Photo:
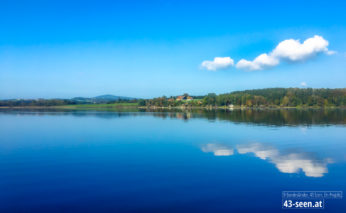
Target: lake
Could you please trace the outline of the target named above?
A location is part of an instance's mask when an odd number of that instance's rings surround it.
[[[0,110],[0,212],[195,212],[304,212],[304,210],[282,209],[283,191],[346,191],[346,110],[261,110],[207,111],[203,110],[185,111],[155,111],[137,110],[117,112],[107,111]],[[324,199],[324,210],[306,210],[314,212],[346,212],[346,198],[339,199]]]

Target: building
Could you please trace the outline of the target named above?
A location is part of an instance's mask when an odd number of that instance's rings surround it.
[[[194,99],[190,96],[186,95],[181,95],[183,96],[177,96],[176,100],[179,101],[190,101]]]

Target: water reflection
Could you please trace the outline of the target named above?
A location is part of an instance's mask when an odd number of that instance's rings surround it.
[[[236,151],[240,154],[246,154],[251,153],[262,160],[266,160],[274,164],[279,171],[283,173],[298,173],[302,170],[306,177],[323,177],[328,171],[327,165],[333,162],[329,159],[323,159],[319,158],[316,154],[311,152],[297,151],[281,151],[273,146],[260,143],[253,143],[249,144],[242,144],[236,146]],[[213,143],[202,146],[202,152],[213,152],[215,156],[229,156],[234,154],[234,149],[227,146]]]
[[[309,110],[287,109],[274,109],[262,110],[258,109],[238,110],[210,110],[200,109],[180,110],[176,109],[166,110],[156,110],[131,108],[133,109],[110,109],[101,111],[83,110],[67,110],[47,109],[43,110],[33,109],[0,109],[0,114],[41,115],[49,115],[53,116],[70,115],[81,117],[82,116],[91,116],[109,119],[127,116],[151,116],[163,118],[181,119],[187,121],[191,119],[206,119],[210,121],[219,120],[228,121],[236,123],[247,123],[259,125],[288,126],[296,126],[301,125],[305,126],[310,125],[346,125],[346,109],[331,109]]]
[[[237,150],[239,154],[253,153],[261,159],[266,160],[268,159],[270,162],[274,163],[279,170],[284,173],[298,173],[301,169],[307,177],[322,177],[326,173],[328,173],[327,165],[331,161],[327,159],[320,159],[313,153],[307,152],[291,151],[286,153],[282,152],[275,148],[271,146],[267,146],[260,143],[252,143],[254,144],[242,145],[238,145]]]
[[[203,146],[202,147],[202,151],[205,152],[210,152],[214,153],[215,156],[229,156],[234,154],[234,149],[231,148],[225,145],[216,144],[210,143],[211,144],[207,144]]]
[[[149,113],[153,113],[152,115],[156,117],[160,117],[164,118],[169,117],[187,120],[191,119],[202,118],[212,121],[217,120],[228,121],[236,123],[249,123],[259,125],[285,126],[314,125],[346,124],[346,109],[258,109],[236,110],[220,110],[193,109],[193,110],[141,110],[144,112]]]

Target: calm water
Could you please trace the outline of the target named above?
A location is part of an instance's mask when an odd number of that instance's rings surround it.
[[[294,110],[211,112],[201,111],[189,112],[45,112],[2,110],[0,116],[0,212],[281,212],[282,191],[346,191],[346,112],[341,110],[327,111],[300,111]],[[346,198],[336,200],[325,200],[325,210],[298,210],[297,212],[311,211],[316,212],[346,212]],[[284,210],[290,212],[295,210]]]

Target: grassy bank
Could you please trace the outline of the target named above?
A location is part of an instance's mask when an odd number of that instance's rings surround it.
[[[101,109],[126,108],[138,107],[138,103],[114,103],[112,104],[88,104],[70,105],[56,106],[50,108],[68,109]]]
[[[17,109],[26,109],[24,108],[31,109],[76,109],[74,110],[83,109],[85,110],[90,109],[94,110],[101,109],[111,109],[130,108],[136,108],[138,107],[138,103],[115,103],[111,104],[76,104],[70,105],[50,106],[14,106],[12,107],[8,106],[4,106],[0,107],[1,110],[1,108],[6,109],[12,109],[10,108]]]

